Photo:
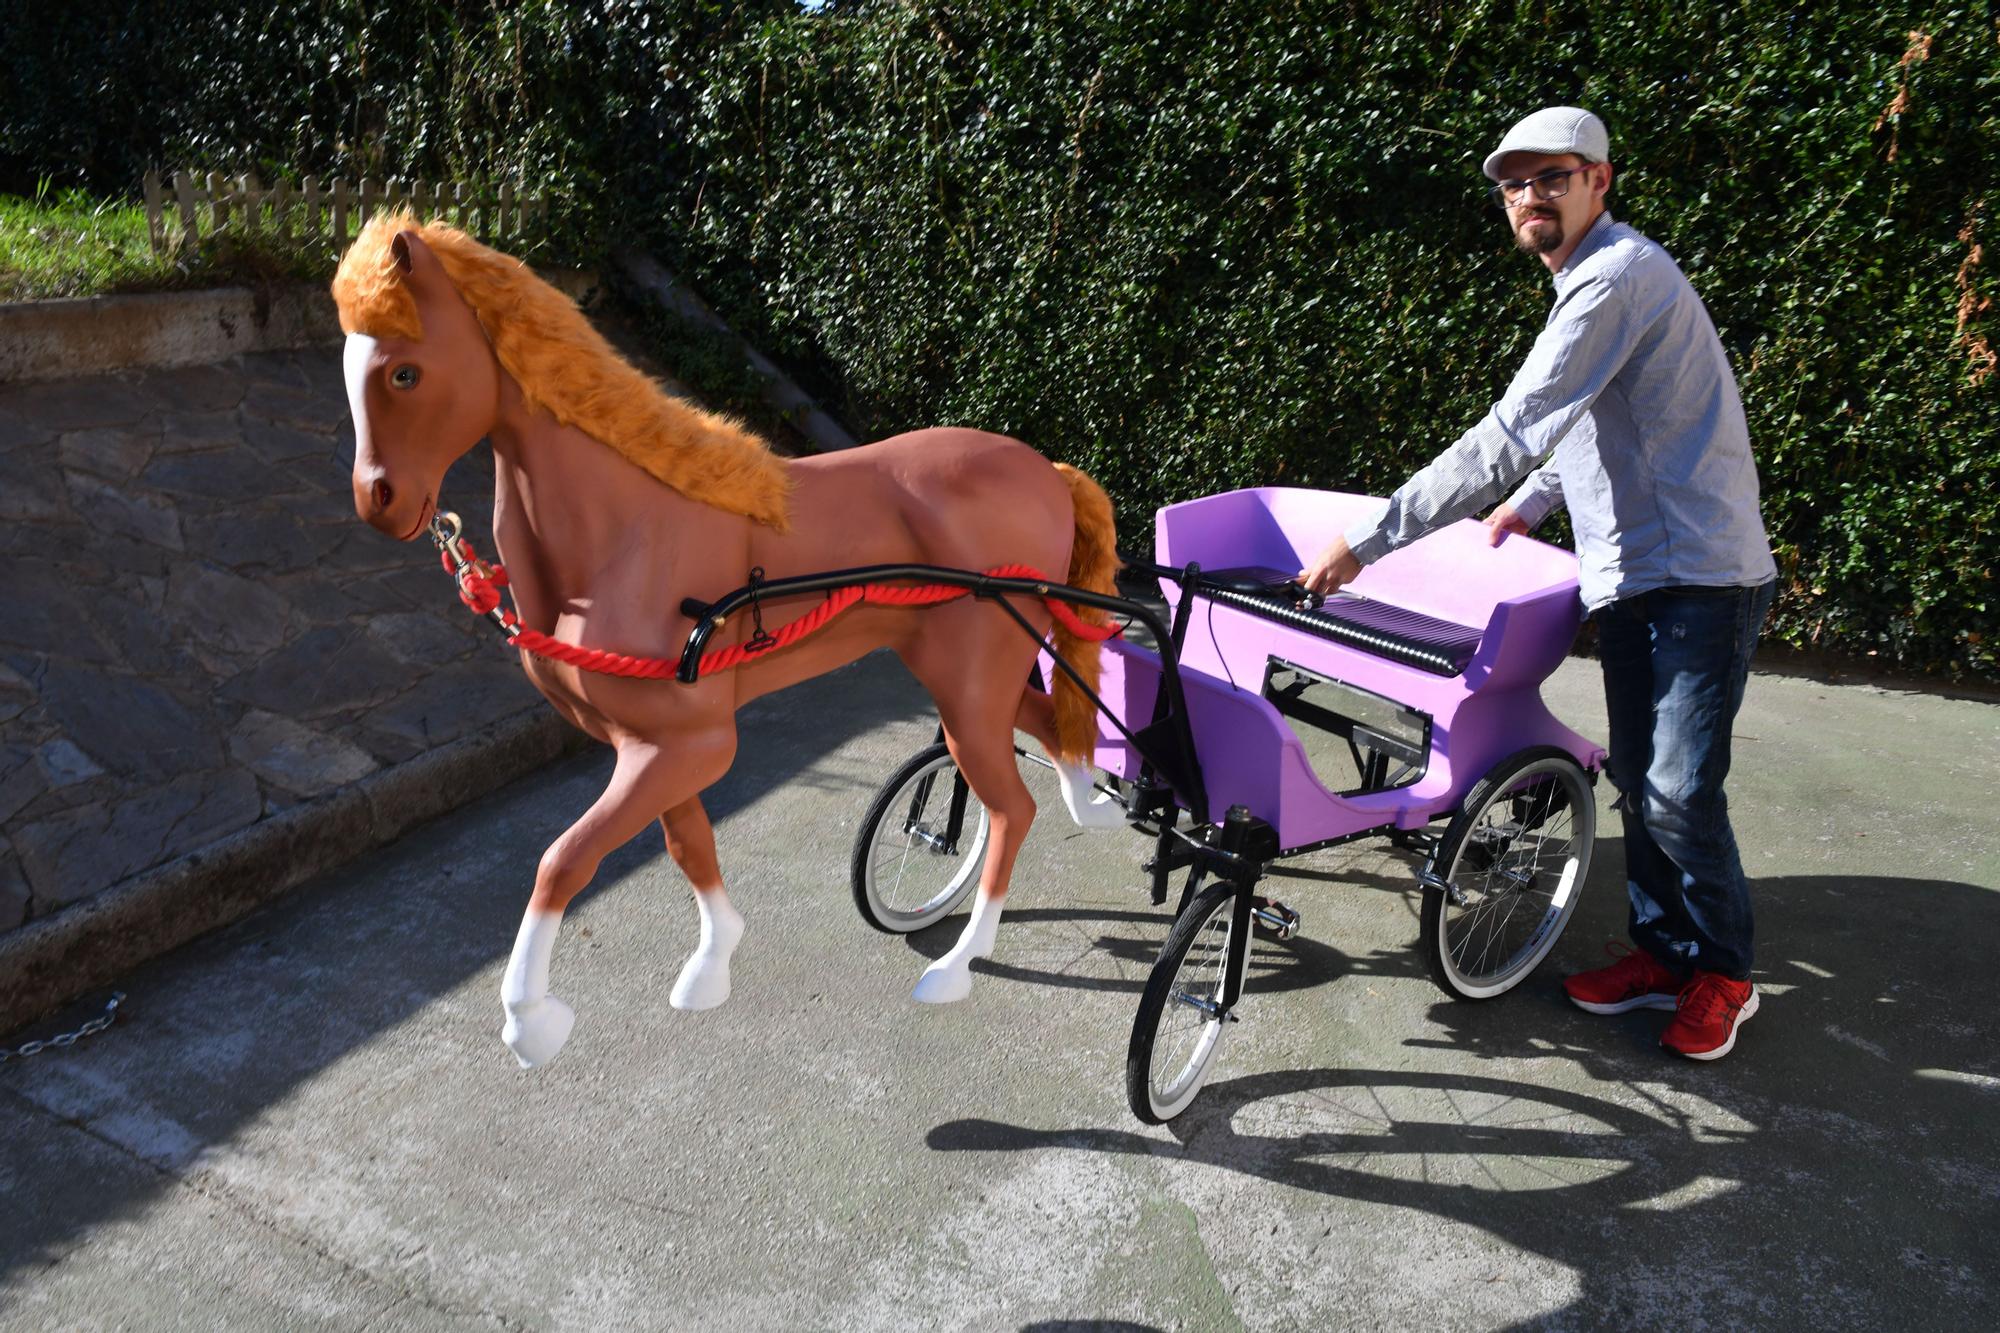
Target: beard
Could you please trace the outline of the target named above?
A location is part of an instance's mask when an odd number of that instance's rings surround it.
[[[1542,255],[1551,253],[1563,244],[1565,237],[1559,216],[1552,212],[1531,214],[1516,225],[1514,236],[1515,244],[1520,251],[1532,255]],[[1528,222],[1539,219],[1545,220],[1548,225],[1537,228],[1531,232],[1525,229]]]

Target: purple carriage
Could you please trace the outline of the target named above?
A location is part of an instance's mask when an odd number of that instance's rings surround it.
[[[1483,1000],[1513,988],[1545,958],[1573,913],[1587,872],[1595,831],[1594,781],[1605,754],[1549,713],[1538,688],[1564,657],[1580,622],[1575,557],[1519,535],[1491,548],[1484,526],[1469,520],[1439,531],[1365,569],[1349,590],[1315,607],[1290,577],[1310,554],[1376,503],[1365,496],[1265,487],[1213,496],[1158,511],[1154,562],[1127,562],[1158,577],[1173,614],[1167,623],[1137,604],[1094,598],[1153,627],[1160,651],[1114,639],[1103,654],[1096,766],[1111,778],[1132,824],[1154,835],[1153,898],[1164,903],[1172,875],[1187,870],[1175,922],[1143,993],[1128,1052],[1127,1085],[1134,1113],[1154,1124],[1179,1114],[1202,1086],[1241,993],[1255,924],[1289,938],[1298,916],[1254,891],[1270,862],[1363,837],[1385,835],[1424,854],[1421,948],[1431,976],[1452,997]],[[973,888],[986,841],[983,815],[940,743],[914,756],[886,782],[863,821],[852,860],[855,897],[864,917],[884,931],[914,931],[945,917]]]

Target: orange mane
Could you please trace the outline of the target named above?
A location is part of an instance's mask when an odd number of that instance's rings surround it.
[[[415,229],[437,257],[481,324],[501,364],[530,403],[618,451],[658,480],[697,501],[787,530],[790,480],[785,463],[757,436],[735,421],[674,397],[619,356],[568,298],[538,277],[525,265],[438,221],[419,226],[409,213],[372,218],[344,255],[332,284],[343,332],[421,340],[422,326],[414,299],[403,283],[390,245],[398,233]]]

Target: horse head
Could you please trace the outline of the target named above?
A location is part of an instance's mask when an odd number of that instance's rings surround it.
[[[357,438],[351,487],[358,517],[401,541],[418,536],[434,512],[446,469],[491,431],[499,410],[501,371],[485,331],[443,264],[411,220],[382,218],[370,223],[344,256],[333,286],[346,336],[344,375]]]

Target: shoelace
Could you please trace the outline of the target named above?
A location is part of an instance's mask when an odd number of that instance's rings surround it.
[[[1623,965],[1629,960],[1642,957],[1642,951],[1614,940],[1606,942],[1603,947],[1604,954],[1613,960],[1614,965]]]
[[[1618,941],[1607,941],[1604,946],[1604,953],[1613,960],[1613,966],[1621,969],[1622,973],[1629,973],[1631,982],[1636,985],[1649,985],[1656,971],[1652,958],[1639,949],[1625,945]]]
[[[1677,998],[1677,1012],[1692,1023],[1699,1025],[1714,1021],[1742,1008],[1742,1001],[1732,998],[1720,977],[1701,977],[1683,990]]]

